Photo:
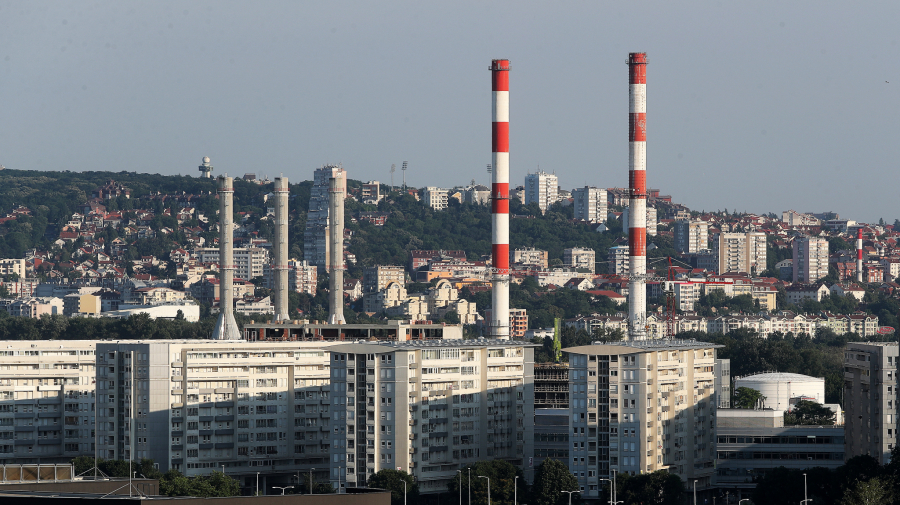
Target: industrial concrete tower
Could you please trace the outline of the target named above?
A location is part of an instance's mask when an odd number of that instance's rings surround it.
[[[219,243],[219,304],[220,314],[212,335],[213,340],[241,340],[240,332],[233,315],[234,304],[233,299],[233,275],[235,268],[233,256],[233,198],[234,190],[232,177],[221,176],[217,178],[219,202],[219,228],[220,232]]]
[[[638,340],[646,338],[646,204],[647,200],[646,175],[646,53],[629,53],[629,70],[629,220],[628,224],[629,260],[629,339]]]
[[[492,75],[492,159],[493,163],[491,196],[492,204],[492,258],[494,271],[492,281],[492,321],[490,321],[490,337],[498,339],[510,339],[509,292],[509,108],[509,75],[510,65],[508,59],[494,59],[490,68]]]

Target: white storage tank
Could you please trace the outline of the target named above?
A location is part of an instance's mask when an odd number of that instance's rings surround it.
[[[792,403],[790,400],[799,398],[814,401],[821,404],[825,402],[825,383],[824,378],[818,378],[799,374],[789,373],[769,372],[742,377],[735,379],[734,391],[741,387],[745,387],[757,390],[765,397],[762,407],[780,411],[788,410]]]

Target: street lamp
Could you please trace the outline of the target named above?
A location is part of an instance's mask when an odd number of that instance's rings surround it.
[[[471,505],[471,467],[469,467],[468,470],[468,477],[467,481],[468,487],[468,505]]]
[[[614,503],[613,488],[613,481],[614,480],[610,479],[601,478],[600,481],[606,481],[610,483],[610,499],[609,501],[610,505],[615,505]]]
[[[260,472],[257,472],[256,475],[256,496],[259,496],[259,476]]]
[[[461,470],[457,470],[457,471],[459,475],[459,504],[462,505],[462,496],[461,492],[462,476]]]
[[[488,505],[491,505],[490,486],[490,478],[486,476],[478,476],[478,478],[482,478],[487,480],[488,500]]]
[[[514,505],[517,505],[517,483],[518,475],[516,475],[514,479]]]
[[[808,499],[807,492],[807,474],[803,472],[804,480],[804,499],[802,503],[801,501],[801,505],[805,505],[804,504],[809,502],[810,500]]]
[[[740,499],[738,505],[742,504],[745,501],[750,502],[750,499]]]
[[[295,487],[293,486],[280,487],[278,486],[271,486],[275,489],[281,489],[283,497],[285,494],[285,490],[288,489],[292,489]]]
[[[571,505],[572,495],[574,493],[580,493],[580,491],[561,491],[561,493],[567,493],[569,496],[568,504]]]
[[[316,468],[311,468],[309,474],[309,494],[312,495],[314,487],[313,486],[313,472]]]
[[[403,481],[404,489],[404,505],[406,505],[407,501],[407,483],[404,479]]]
[[[693,482],[693,501],[694,505],[698,505],[697,504],[696,487],[697,479],[694,479]]]

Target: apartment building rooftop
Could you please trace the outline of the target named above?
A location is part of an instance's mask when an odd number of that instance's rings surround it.
[[[648,351],[658,349],[677,349],[681,350],[696,349],[723,348],[723,345],[699,341],[692,339],[653,339],[649,340],[623,341],[613,343],[595,342],[590,345],[573,347],[563,349],[564,352],[583,354],[626,354],[641,351]]]

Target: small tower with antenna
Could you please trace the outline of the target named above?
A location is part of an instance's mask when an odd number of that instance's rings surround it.
[[[202,164],[197,168],[201,173],[201,178],[211,178],[211,174],[214,167],[210,164],[210,158],[206,156],[202,158]]]

